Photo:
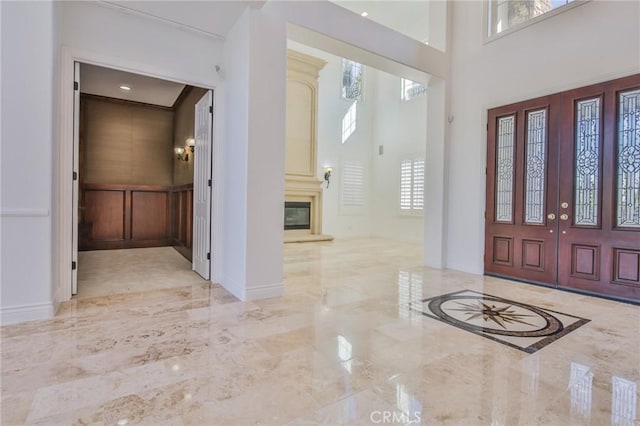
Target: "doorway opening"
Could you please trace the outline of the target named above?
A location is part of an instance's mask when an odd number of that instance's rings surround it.
[[[423,270],[418,269],[398,270],[396,276],[379,283],[355,282],[361,271],[396,255],[408,263],[421,264],[424,255],[425,211],[425,171],[427,140],[427,84],[430,77],[421,72],[404,70],[398,63],[391,67],[384,59],[374,63],[358,49],[348,46],[339,51],[332,49],[333,45],[314,38],[297,37],[288,41],[287,106],[287,127],[285,168],[284,253],[285,287],[295,291],[313,286],[313,291],[322,293],[322,310],[331,309],[334,287],[348,286],[355,291],[348,297],[358,298],[357,292],[388,291],[392,286],[400,318],[410,318],[411,312],[405,308],[409,302],[422,299]],[[330,263],[333,276],[329,279],[301,279],[305,272]],[[340,336],[337,351],[349,346],[348,337]]]
[[[404,77],[398,69],[386,71],[357,61],[359,51],[354,48],[338,54],[289,39],[288,46],[287,103],[287,137],[285,169],[285,242],[306,242],[361,238],[377,238],[423,244],[424,229],[425,165],[427,138],[427,97],[426,88],[429,78],[426,74],[413,72],[414,81]],[[301,221],[310,215],[310,227]]]
[[[74,126],[73,263],[72,293],[78,297],[88,297],[153,290],[200,283],[210,280],[210,249],[213,95],[211,90],[88,64],[75,63]]]

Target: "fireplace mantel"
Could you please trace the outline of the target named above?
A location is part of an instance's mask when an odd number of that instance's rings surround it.
[[[326,63],[320,59],[294,51],[288,50],[287,79],[287,120],[285,174],[285,202],[310,202],[310,229],[295,229],[285,230],[285,242],[295,242],[333,240],[333,237],[322,234],[322,182],[317,176],[317,97],[319,72]]]

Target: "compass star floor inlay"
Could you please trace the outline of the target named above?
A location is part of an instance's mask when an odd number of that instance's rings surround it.
[[[533,353],[556,340],[590,321],[579,317],[523,303],[469,290],[463,290],[413,302],[410,305],[413,310],[420,312],[424,315],[529,353]]]

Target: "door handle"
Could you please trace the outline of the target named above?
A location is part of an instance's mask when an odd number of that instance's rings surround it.
[[[569,204],[566,202],[562,202],[561,204],[561,208],[565,209],[569,207]]]
[[[568,220],[569,216],[567,214],[563,214],[561,215],[560,216],[560,220],[564,221]]]
[[[547,216],[547,218],[551,221],[555,220],[556,216],[554,213],[549,213]]]

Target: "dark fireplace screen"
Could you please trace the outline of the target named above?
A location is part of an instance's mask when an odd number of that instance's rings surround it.
[[[284,217],[284,230],[301,229],[310,229],[310,202],[285,202]]]

